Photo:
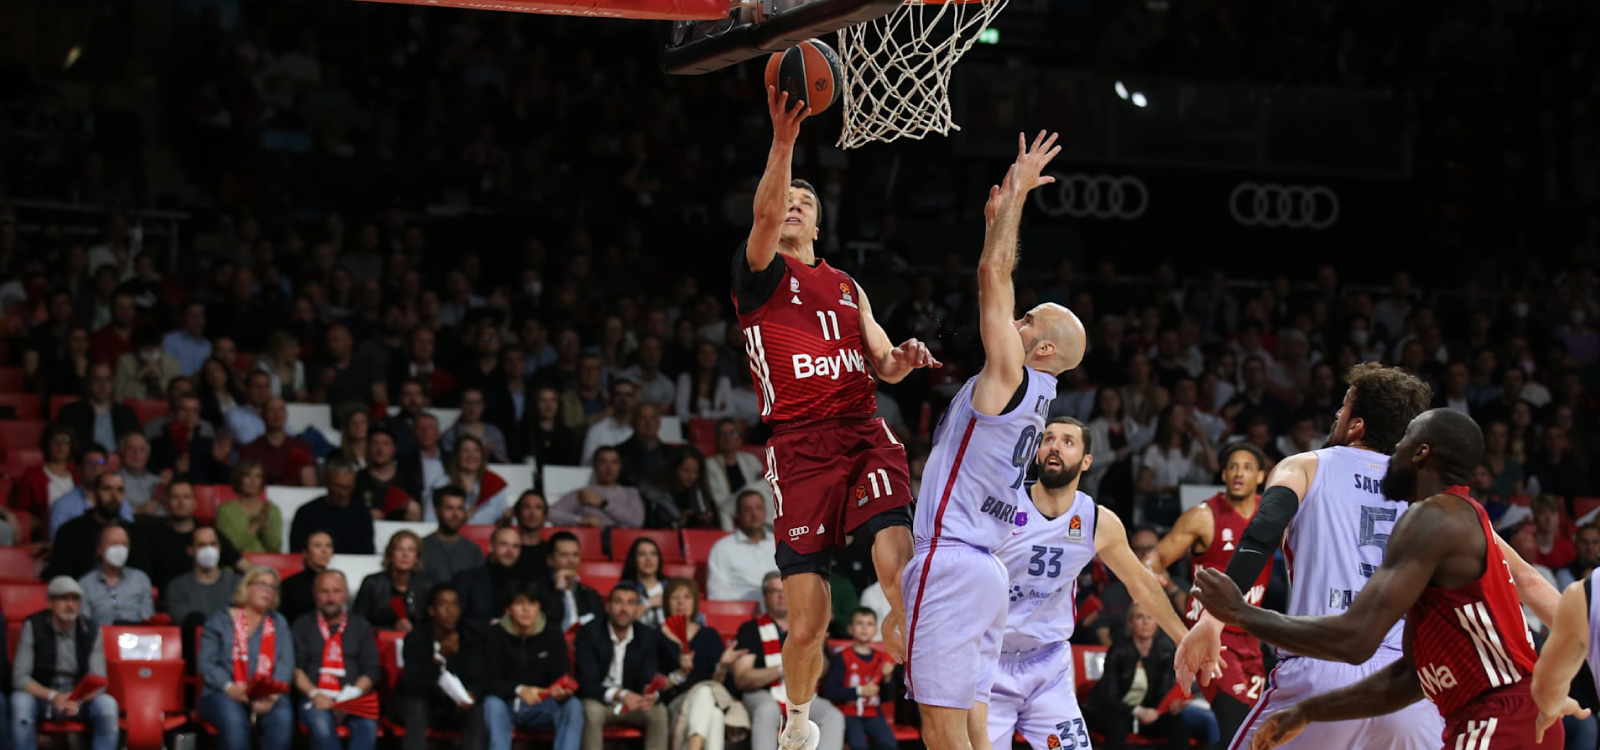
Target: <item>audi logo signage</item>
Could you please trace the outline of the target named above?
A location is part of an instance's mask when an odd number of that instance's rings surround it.
[[[1135,220],[1143,215],[1149,206],[1150,194],[1144,182],[1137,177],[1123,176],[1050,173],[1056,181],[1036,189],[1033,196],[1036,206],[1048,216],[1059,217]]]
[[[1229,195],[1229,210],[1235,222],[1242,226],[1253,227],[1326,230],[1338,221],[1340,214],[1340,204],[1337,194],[1325,186],[1288,185],[1273,183],[1244,182],[1237,185]]]

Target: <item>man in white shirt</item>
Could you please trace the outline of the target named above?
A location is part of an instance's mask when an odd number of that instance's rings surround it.
[[[638,621],[643,591],[626,581],[613,589],[607,597],[605,618],[592,621],[579,629],[575,641],[576,673],[585,714],[582,750],[602,750],[604,727],[619,724],[637,727],[644,732],[644,750],[667,750],[670,730],[666,705],[659,701],[660,693],[649,688],[658,676],[666,676],[667,684],[662,690],[683,684],[693,666],[692,655],[681,654],[680,649],[656,629]]]
[[[605,446],[619,446],[634,435],[633,411],[638,402],[638,388],[635,383],[620,378],[611,382],[608,416],[589,427],[585,437],[581,461],[584,466],[592,465],[593,456],[598,449]]]
[[[762,601],[762,577],[774,568],[775,542],[765,527],[767,502],[764,496],[753,490],[746,490],[738,495],[735,517],[736,532],[718,541],[712,548],[708,560],[707,594],[710,600],[729,600]]]
[[[661,338],[652,334],[647,334],[640,339],[636,355],[637,365],[622,370],[617,373],[617,377],[638,383],[638,402],[654,404],[664,409],[669,408],[675,403],[676,393],[676,381],[659,370],[664,351]]]

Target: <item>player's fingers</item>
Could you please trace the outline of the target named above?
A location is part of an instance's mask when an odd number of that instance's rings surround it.
[[[1059,137],[1059,133],[1055,132],[1051,132],[1048,138],[1043,145],[1044,149],[1049,150],[1053,147]]]
[[[1047,136],[1047,131],[1042,129],[1035,138],[1031,151],[1036,154],[1042,149],[1045,139]]]
[[[1027,147],[1026,132],[1019,132],[1018,143],[1019,148],[1018,153],[1018,159],[1020,159],[1027,154]]]
[[[1056,182],[1056,177],[1049,175],[1044,175],[1040,177],[1039,182],[1040,185],[1049,184]]]

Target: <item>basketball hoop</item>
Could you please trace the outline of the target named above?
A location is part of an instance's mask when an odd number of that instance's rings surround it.
[[[949,99],[951,69],[1007,4],[1008,0],[908,0],[885,16],[840,29],[838,50],[844,71],[844,122],[838,146],[851,149],[875,141],[889,142],[902,137],[920,139],[930,133],[945,135],[960,128],[953,121]]]

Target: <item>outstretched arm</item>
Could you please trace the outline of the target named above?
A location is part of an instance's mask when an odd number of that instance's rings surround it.
[[[1311,658],[1355,664],[1364,663],[1377,649],[1388,631],[1420,597],[1438,568],[1460,540],[1473,533],[1478,519],[1464,515],[1432,503],[1423,503],[1413,507],[1396,525],[1383,562],[1345,612],[1336,616],[1312,617],[1289,617],[1246,604],[1238,588],[1228,576],[1209,569],[1196,575],[1196,593],[1209,612],[1223,623],[1237,626],[1267,642]]]
[[[746,245],[746,259],[750,270],[755,273],[765,270],[778,252],[780,232],[787,213],[787,197],[791,179],[791,163],[794,145],[801,121],[807,117],[807,104],[803,101],[797,102],[790,108],[787,93],[778,91],[772,86],[767,86],[767,102],[774,129],[774,135],[765,170],[756,190],[753,208],[754,221]]]
[[[1559,609],[1554,619],[1546,621],[1551,624],[1551,633],[1536,663],[1531,686],[1532,696],[1540,711],[1536,726],[1537,741],[1542,741],[1544,731],[1563,715],[1579,713],[1580,707],[1569,695],[1570,685],[1582,666],[1587,653],[1590,628],[1588,613],[1589,603],[1585,590],[1585,581],[1577,581],[1567,587],[1559,601]]]
[[[1098,507],[1094,541],[1096,554],[1127,587],[1132,598],[1146,611],[1156,618],[1163,630],[1176,642],[1181,642],[1188,631],[1157,578],[1134,554],[1129,544],[1124,525],[1114,513],[1103,507]]]
[[[1055,145],[1057,134],[1041,131],[1030,146],[1024,134],[1019,133],[1017,158],[1000,185],[992,186],[985,208],[986,236],[977,271],[979,327],[987,359],[978,376],[973,395],[973,407],[982,414],[997,415],[1004,409],[1022,381],[1026,355],[1014,323],[1015,297],[1012,280],[1017,260],[1018,232],[1022,210],[1031,189],[1054,182],[1053,177],[1040,174],[1061,148]]]
[[[862,342],[863,353],[879,379],[888,383],[897,383],[918,367],[942,367],[941,363],[932,356],[925,343],[912,338],[897,346],[892,345],[888,335],[875,319],[865,290],[858,283],[857,288],[861,318]]]
[[[1529,607],[1543,624],[1556,622],[1563,595],[1541,574],[1524,560],[1514,549],[1496,534],[1494,538],[1512,573],[1512,579],[1522,603]]]
[[[1209,505],[1202,503],[1184,512],[1177,521],[1171,531],[1161,539],[1157,546],[1144,556],[1143,563],[1153,572],[1159,576],[1164,575],[1166,570],[1186,554],[1201,540],[1209,541],[1214,531],[1214,522]]]

